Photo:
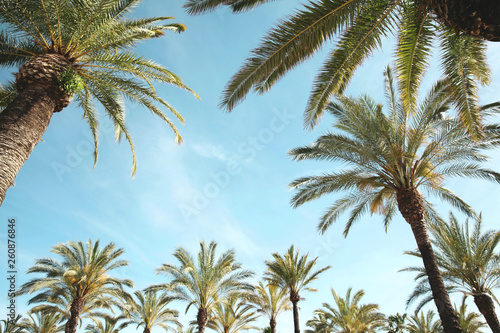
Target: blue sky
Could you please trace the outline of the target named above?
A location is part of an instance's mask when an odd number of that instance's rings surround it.
[[[300,315],[302,329],[322,302],[332,302],[329,287],[344,295],[348,287],[367,292],[362,302],[379,304],[382,312],[391,314],[414,311],[405,309],[405,301],[413,287],[413,274],[397,272],[403,267],[418,264],[402,252],[416,248],[410,228],[401,217],[397,217],[386,234],[379,216],[365,216],[352,230],[346,240],[342,236],[344,217],[322,237],[315,231],[320,214],[336,197],[331,195],[297,209],[290,208],[291,191],[286,185],[297,177],[333,170],[338,164],[292,161],[286,154],[292,148],[310,143],[330,127],[332,119],[326,116],[314,132],[303,130],[303,113],[313,78],[328,48],[290,73],[263,97],[252,94],[230,114],[218,110],[219,95],[225,84],[264,34],[280,17],[291,12],[298,4],[294,1],[278,1],[237,16],[224,9],[203,16],[189,17],[182,10],[182,1],[147,0],[135,11],[137,16],[175,16],[173,21],[187,24],[188,30],[181,34],[167,33],[164,37],[139,44],[138,51],[178,74],[202,99],[198,100],[189,93],[170,86],[160,85],[156,89],[185,117],[186,125],[178,125],[185,144],[174,145],[174,136],[166,124],[146,110],[129,103],[126,121],[136,146],[138,169],[136,176],[131,178],[131,153],[126,142],[115,144],[112,127],[104,115],[101,119],[99,161],[94,170],[90,133],[79,109],[73,105],[54,115],[47,131],[18,175],[15,186],[10,188],[0,211],[2,249],[6,248],[7,219],[15,217],[17,225],[18,286],[31,278],[24,273],[39,257],[50,256],[50,248],[61,241],[99,239],[102,244],[113,242],[126,251],[124,256],[131,264],[115,273],[121,277],[134,279],[138,290],[154,283],[166,281],[165,277],[155,275],[155,269],[163,263],[176,263],[172,254],[179,245],[195,252],[201,240],[219,242],[219,251],[234,248],[239,261],[260,278],[265,267],[264,262],[274,252],[282,253],[292,244],[312,257],[318,256],[318,267],[333,266],[313,284],[318,293],[303,293]],[[484,215],[485,227],[498,228],[497,209],[500,197],[498,185],[477,181],[449,181],[448,186]],[[384,52],[379,52],[361,67],[347,92],[353,95],[366,93],[383,103],[382,71],[390,61],[393,44],[386,40]],[[488,54],[492,69],[492,85],[481,90],[481,103],[494,102],[498,95],[500,78],[500,45],[490,44]],[[292,330],[291,312],[278,318],[278,331],[285,332]],[[424,88],[438,78],[439,70],[435,65],[428,70]],[[18,313],[24,313],[27,297],[17,299]],[[496,168],[500,157],[495,151],[489,167]],[[182,319],[185,324],[196,316],[193,309]],[[16,70],[3,70],[2,80]],[[6,280],[1,278],[0,290],[6,290]],[[173,305],[183,312],[186,304]],[[450,206],[442,206],[442,210],[446,215]],[[7,301],[2,294],[0,304]]]

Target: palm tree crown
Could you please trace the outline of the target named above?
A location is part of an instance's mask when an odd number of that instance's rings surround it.
[[[448,289],[453,292],[460,291],[466,296],[471,295],[480,311],[486,319],[492,331],[500,331],[500,324],[496,315],[493,299],[498,302],[492,290],[500,286],[500,255],[495,251],[500,242],[500,231],[483,230],[481,219],[475,221],[474,226],[470,229],[468,219],[463,225],[458,222],[454,215],[450,213],[449,223],[439,220],[432,224],[430,230],[434,237],[432,241],[436,252],[436,258],[444,280],[448,285]],[[416,278],[419,283],[410,297],[409,302],[421,296],[426,296],[418,306],[420,308],[432,299],[425,272],[422,268],[414,267],[405,270],[419,272]],[[408,251],[409,255],[420,256],[418,252]]]
[[[308,261],[308,254],[299,256],[299,249],[295,250],[293,244],[283,256],[278,253],[272,253],[273,261],[265,261],[267,268],[265,272],[265,277],[270,284],[288,290],[293,309],[294,325],[296,333],[300,332],[299,326],[298,309],[297,303],[301,300],[300,291],[317,291],[310,287],[310,283],[317,279],[318,275],[330,268],[330,266],[325,267],[313,272],[313,269],[316,264],[317,258]]]
[[[426,223],[437,219],[434,209],[421,194],[422,190],[451,204],[470,216],[476,216],[471,208],[455,194],[444,187],[444,180],[453,177],[471,177],[500,182],[500,174],[481,167],[480,163],[488,159],[480,150],[498,146],[499,126],[493,125],[484,127],[485,138],[481,140],[472,140],[457,119],[451,118],[440,120],[435,117],[450,109],[449,86],[439,81],[421,104],[414,108],[406,106],[402,97],[398,97],[394,85],[392,72],[389,67],[385,73],[385,85],[389,111],[385,114],[382,107],[366,96],[360,98],[338,97],[338,102],[329,104],[329,111],[338,119],[334,126],[340,132],[323,135],[311,145],[294,149],[290,153],[295,160],[322,160],[347,163],[351,168],[316,176],[303,177],[290,183],[297,191],[291,202],[296,207],[329,193],[348,192],[334,203],[321,218],[318,229],[323,233],[347,210],[351,210],[344,231],[345,236],[353,224],[366,212],[383,214],[386,228],[395,215],[397,208],[411,227],[431,283],[432,293],[446,332],[459,332],[459,324],[441,278],[428,235]],[[498,103],[484,107],[484,112],[498,109]]]
[[[97,161],[98,130],[99,124],[96,102],[100,104],[114,124],[116,139],[124,137],[129,142],[133,157],[133,174],[136,169],[136,158],[131,136],[126,128],[124,99],[137,103],[158,116],[170,126],[175,133],[177,143],[182,140],[173,122],[161,109],[168,109],[181,123],[184,119],[170,104],[159,96],[153,86],[154,82],[167,83],[191,91],[178,76],[160,65],[131,51],[138,42],[163,35],[165,30],[180,32],[185,31],[185,26],[177,23],[166,23],[171,17],[164,16],[148,18],[132,19],[126,16],[143,0],[90,0],[86,1],[28,0],[11,1],[1,0],[0,5],[0,66],[20,68],[10,94],[2,93],[2,101],[12,101],[0,114],[0,131],[3,145],[11,148],[2,151],[0,168],[1,190],[5,192],[47,127],[53,112],[62,110],[73,97],[83,112],[83,118],[87,120],[95,142],[94,162]],[[14,146],[20,142],[26,151],[16,150]],[[0,192],[0,203],[5,194]]]
[[[327,327],[331,327],[332,331],[346,333],[356,333],[360,332],[367,333],[375,332],[386,325],[385,317],[382,313],[378,312],[379,308],[377,304],[358,304],[365,293],[361,289],[351,296],[352,288],[349,288],[345,298],[340,297],[332,287],[331,292],[335,302],[334,306],[327,303],[323,303],[322,308],[315,311],[315,313],[320,319],[322,315],[329,324]]]
[[[64,325],[61,323],[64,318],[61,313],[57,312],[44,313],[39,311],[34,312],[30,311],[28,314],[28,318],[23,318],[19,325],[25,332],[30,333],[55,333],[59,332],[64,331]]]
[[[307,2],[293,14],[282,20],[264,36],[260,45],[254,49],[243,65],[227,84],[221,99],[221,106],[230,111],[243,100],[251,89],[259,93],[265,93],[289,71],[312,56],[326,44],[336,42],[315,79],[305,112],[305,127],[313,128],[321,117],[331,97],[344,92],[358,67],[378,48],[382,47],[382,41],[392,35],[396,35],[397,45],[395,54],[397,67],[397,75],[401,78],[400,87],[404,103],[408,106],[415,104],[418,85],[431,59],[433,44],[439,45],[443,73],[453,88],[454,100],[461,118],[471,134],[478,135],[481,125],[481,119],[477,102],[477,82],[488,83],[489,77],[483,41],[443,26],[437,19],[430,2],[434,2],[434,8],[439,7],[438,1],[408,0],[322,0]],[[229,6],[234,12],[249,9],[272,0],[186,0],[185,5],[189,13],[196,14],[222,6]]]
[[[95,317],[92,317],[94,324],[88,324],[86,328],[86,333],[118,333],[125,328],[131,323],[124,314],[114,317],[108,314],[101,314],[100,317],[105,320],[103,321]]]
[[[62,257],[63,262],[50,258],[37,259],[35,264],[27,272],[44,274],[44,277],[35,278],[21,286],[18,294],[39,293],[29,300],[28,304],[37,303],[44,303],[38,310],[55,311],[65,311],[68,320],[66,324],[65,333],[76,333],[76,327],[80,317],[84,312],[89,310],[86,304],[92,304],[92,308],[109,308],[113,305],[121,306],[121,300],[130,298],[123,286],[133,287],[133,283],[129,280],[116,278],[108,274],[112,270],[128,265],[127,261],[118,259],[123,253],[123,249],[116,249],[113,243],[108,244],[104,248],[100,248],[99,240],[94,243],[90,240],[85,244],[80,241],[60,244],[53,247],[52,252]],[[59,308],[61,295],[64,295],[64,299],[70,300],[67,308],[63,310]],[[55,301],[55,305],[51,303]]]
[[[172,327],[168,326],[168,323],[174,324],[176,327],[181,325],[177,319],[179,314],[178,312],[167,307],[173,299],[165,293],[158,295],[157,290],[149,290],[144,292],[140,291],[136,291],[134,294],[137,300],[133,302],[131,318],[132,323],[138,324],[136,328],[143,327],[143,333],[150,333],[153,327],[158,326],[162,328],[166,331],[170,330],[175,331]]]
[[[252,288],[252,286],[244,280],[254,275],[251,271],[243,270],[240,263],[236,262],[234,250],[229,250],[223,253],[220,257],[216,259],[216,251],[217,243],[213,241],[208,245],[204,242],[200,242],[200,249],[197,254],[197,263],[193,258],[189,252],[183,248],[178,248],[174,253],[174,257],[180,262],[179,266],[168,264],[164,264],[156,270],[159,273],[164,273],[172,279],[169,283],[151,287],[154,289],[171,289],[173,293],[172,296],[176,299],[184,301],[188,303],[186,313],[192,305],[198,309],[197,320],[199,333],[203,333],[211,313],[216,307],[218,303],[223,302],[231,297],[247,295]]]
[[[439,320],[435,321],[434,318],[435,314],[431,309],[426,313],[421,312],[419,313],[417,312],[409,318],[409,323],[407,326],[407,331],[410,333],[441,333],[443,330],[441,324]]]
[[[252,324],[259,316],[252,305],[248,304],[245,299],[240,299],[236,297],[232,297],[223,303],[218,303],[206,326],[218,333],[238,333],[249,330],[256,330],[259,328]]]
[[[271,333],[276,333],[276,321],[277,317],[281,312],[291,310],[291,304],[288,295],[289,292],[287,288],[281,288],[275,285],[269,284],[265,285],[260,281],[254,290],[254,294],[251,301],[258,310],[260,312],[265,314],[269,319],[269,324],[271,329]]]

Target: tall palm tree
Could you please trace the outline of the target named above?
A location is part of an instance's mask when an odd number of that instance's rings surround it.
[[[455,117],[437,121],[435,117],[448,109],[451,100],[446,87],[441,81],[433,87],[424,101],[416,109],[408,109],[396,92],[392,72],[389,67],[385,72],[385,84],[389,110],[385,115],[382,107],[366,96],[361,98],[339,97],[338,102],[329,104],[329,110],[336,119],[335,127],[339,132],[323,135],[311,145],[294,149],[289,154],[296,160],[320,160],[344,162],[352,168],[316,176],[303,177],[292,182],[291,186],[297,190],[291,204],[296,207],[330,193],[346,192],[345,196],[335,202],[321,218],[318,228],[322,234],[344,211],[352,209],[344,230],[345,237],[353,224],[366,212],[382,214],[386,229],[395,215],[397,208],[410,226],[421,254],[441,320],[447,333],[460,332],[460,327],[447,293],[433,252],[426,225],[427,221],[436,219],[436,213],[420,191],[424,190],[455,206],[470,216],[476,216],[469,205],[444,186],[444,180],[453,177],[478,178],[500,182],[500,174],[481,167],[480,163],[488,158],[478,150],[498,146],[498,126],[486,126],[484,130],[487,138],[477,141],[471,139]],[[496,104],[483,108],[490,110],[499,108]]]
[[[100,317],[105,320],[104,322],[96,317],[93,317],[94,324],[88,324],[86,328],[86,333],[118,333],[125,328],[131,323],[124,314],[114,317],[108,314],[101,314]]]
[[[474,312],[467,312],[467,306],[465,302],[466,298],[467,297],[463,297],[461,305],[458,309],[455,306],[455,310],[459,317],[461,328],[464,333],[480,333],[484,331],[480,330],[486,326],[486,324],[480,321],[480,315]]]
[[[44,313],[39,311],[35,312],[31,311],[28,314],[28,318],[23,318],[20,325],[24,332],[31,333],[55,333],[59,332],[64,331],[64,324],[61,324],[64,318],[62,314],[58,312]]]
[[[174,108],[157,94],[152,84],[159,81],[191,91],[179,77],[162,66],[135,53],[132,48],[137,42],[163,35],[165,30],[180,32],[185,31],[185,26],[177,23],[164,23],[172,18],[167,16],[133,19],[126,16],[143,0],[88,0],[84,1],[70,0],[66,1],[50,0],[0,0],[0,66],[20,68],[15,80],[16,91],[11,91],[6,100],[12,100],[0,114],[0,205],[18,172],[44,133],[54,112],[60,111],[67,106],[73,97],[83,112],[83,117],[87,120],[95,142],[94,164],[97,160],[98,118],[95,102],[101,104],[115,126],[116,139],[121,139],[123,135],[130,144],[133,157],[133,174],[136,169],[136,159],[131,137],[125,124],[124,98],[143,106],[158,116],[170,126],[176,135],[176,141],[180,142],[181,138],[173,122],[163,113],[162,108],[169,110],[183,123],[182,117]]]
[[[144,292],[140,291],[136,291],[134,294],[137,300],[132,303],[131,322],[137,324],[137,327],[143,327],[143,333],[150,333],[154,326],[158,326],[162,328],[166,331],[170,330],[174,331],[176,330],[167,324],[175,324],[175,327],[182,326],[177,319],[179,315],[178,311],[169,308],[168,306],[173,299],[163,292],[160,296],[156,290],[149,290]]]
[[[441,333],[443,330],[441,325],[440,320],[434,321],[434,317],[435,313],[431,310],[430,310],[425,314],[422,312],[419,313],[417,312],[409,318],[409,323],[407,326],[407,331],[410,333]]]
[[[110,243],[101,249],[99,241],[94,242],[90,240],[84,244],[80,241],[76,242],[72,241],[54,246],[51,252],[60,256],[62,261],[50,258],[37,259],[34,265],[29,269],[27,273],[39,273],[45,276],[35,278],[23,284],[17,293],[18,295],[38,293],[29,300],[28,304],[44,303],[46,309],[57,309],[61,295],[70,300],[67,311],[68,317],[65,327],[65,333],[75,333],[81,315],[90,309],[102,308],[111,309],[112,305],[121,306],[122,300],[130,300],[130,295],[124,290],[124,286],[133,287],[132,281],[127,279],[119,279],[108,274],[113,270],[128,265],[127,261],[118,259],[124,253],[123,249],[116,249],[115,244]],[[44,310],[42,306],[36,310]],[[56,304],[50,304],[55,299]],[[93,305],[89,309],[88,304]]]
[[[281,312],[291,310],[291,304],[288,295],[289,291],[285,288],[281,288],[275,285],[268,284],[264,285],[260,280],[254,291],[254,297],[252,297],[251,301],[259,311],[265,314],[269,320],[269,326],[271,329],[271,333],[276,333],[277,317]]]
[[[379,308],[378,304],[358,304],[365,293],[361,289],[351,296],[352,288],[348,289],[345,298],[340,297],[332,287],[331,292],[335,302],[333,306],[327,303],[323,303],[322,308],[315,311],[315,313],[320,313],[324,315],[326,319],[330,322],[332,327],[335,332],[344,333],[356,333],[360,332],[367,333],[373,333],[386,325],[386,318],[382,313],[378,312]]]
[[[240,263],[235,260],[235,250],[228,250],[216,259],[217,242],[213,241],[208,245],[202,241],[195,261],[189,251],[181,247],[174,252],[174,257],[180,262],[179,266],[166,263],[157,269],[157,273],[164,273],[172,279],[169,283],[152,286],[151,289],[167,289],[172,290],[172,297],[188,303],[186,313],[192,305],[198,309],[196,320],[198,327],[198,333],[204,333],[208,320],[218,304],[232,297],[244,296],[252,289],[251,285],[244,280],[253,276],[253,271],[243,270]]]
[[[463,225],[458,222],[454,215],[450,213],[449,223],[439,220],[431,226],[430,231],[434,237],[432,241],[435,250],[436,260],[444,280],[447,284],[450,291],[454,292],[458,291],[467,296],[471,294],[478,309],[485,319],[493,332],[500,332],[500,323],[497,317],[493,300],[498,301],[495,296],[493,290],[500,286],[500,255],[495,251],[500,242],[500,231],[483,230],[481,218],[475,222],[474,226],[470,228],[468,219]],[[406,270],[419,272],[417,279],[419,283],[410,297],[410,302],[421,296],[425,296],[419,307],[432,300],[427,278],[425,272],[422,268],[414,267]],[[420,257],[419,252],[409,251],[408,254]]]
[[[343,93],[349,84],[357,68],[377,49],[382,47],[382,42],[391,35],[396,35],[397,45],[395,55],[403,101],[408,106],[415,106],[418,84],[430,62],[434,45],[438,45],[443,73],[453,88],[454,100],[461,118],[471,135],[480,136],[481,119],[477,102],[477,82],[484,84],[489,82],[489,71],[486,62],[484,41],[462,33],[455,33],[456,29],[443,26],[434,13],[442,11],[431,9],[443,6],[448,2],[457,2],[449,0],[322,0],[307,2],[291,15],[283,19],[264,36],[260,45],[255,48],[236,74],[230,79],[223,92],[220,105],[230,111],[243,100],[251,89],[261,94],[266,92],[290,70],[308,59],[327,44],[334,44],[322,67],[315,78],[305,112],[305,127],[313,128],[320,119],[331,97]],[[190,14],[197,14],[212,10],[219,6],[227,6],[236,11],[246,10],[273,0],[186,0],[185,6]],[[471,2],[467,1],[465,17],[481,22],[476,15],[480,12],[471,8]],[[487,8],[484,0],[477,5]],[[500,38],[500,30],[495,38]]]
[[[401,333],[405,330],[406,326],[405,321],[406,323],[407,314],[405,313],[402,315],[398,313],[396,315],[392,315],[387,318],[388,326],[388,333]]]
[[[222,304],[222,302],[218,303],[213,312],[212,316],[207,323],[207,327],[219,333],[238,333],[249,330],[258,330],[258,328],[252,323],[257,319],[259,315],[253,306],[247,303],[246,299],[241,299],[237,297],[232,297]]]
[[[299,257],[299,249],[295,250],[293,244],[283,256],[278,253],[272,253],[273,261],[265,260],[267,268],[264,274],[269,283],[283,289],[287,290],[289,294],[289,298],[293,309],[294,329],[295,333],[300,333],[298,306],[298,302],[301,300],[300,291],[317,291],[309,286],[311,282],[317,279],[318,275],[330,268],[330,265],[313,272],[314,265],[316,265],[317,257],[308,261],[308,253]]]

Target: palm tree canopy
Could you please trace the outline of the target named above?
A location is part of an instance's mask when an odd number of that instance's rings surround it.
[[[479,333],[483,332],[482,328],[484,328],[488,325],[480,320],[480,315],[474,312],[467,312],[466,297],[463,296],[461,306],[457,309],[455,305],[455,310],[459,316],[460,323],[463,333]]]
[[[237,333],[249,330],[258,330],[257,326],[253,325],[253,322],[258,318],[259,314],[257,314],[256,310],[252,305],[246,304],[246,300],[235,297],[232,297],[223,303],[219,303],[215,308],[212,315],[207,324],[207,327],[219,333]]]
[[[180,265],[178,266],[166,263],[157,269],[157,273],[161,273],[165,274],[171,278],[170,283],[153,286],[152,289],[171,289],[174,298],[188,303],[186,313],[193,304],[197,309],[202,308],[210,311],[214,309],[216,305],[232,296],[245,295],[253,288],[245,280],[253,276],[253,272],[247,270],[243,270],[240,263],[235,260],[235,250],[229,250],[225,252],[216,259],[216,253],[217,243],[213,241],[208,245],[203,241],[201,241],[196,262],[189,251],[181,247],[174,252],[174,257],[179,261]]]
[[[325,267],[315,271],[312,270],[316,264],[317,258],[308,261],[308,254],[300,256],[299,253],[299,249],[295,250],[293,244],[283,256],[278,253],[272,253],[273,259],[272,261],[266,260],[265,262],[267,269],[264,274],[269,283],[270,284],[288,290],[291,299],[293,294],[297,295],[303,290],[312,291],[316,291],[316,289],[310,287],[311,282],[317,279],[319,274],[329,269],[330,266]]]
[[[137,301],[132,302],[133,306],[131,313],[131,322],[137,324],[137,328],[142,327],[150,332],[153,327],[158,326],[162,328],[166,331],[170,330],[174,331],[176,330],[167,324],[174,324],[175,327],[182,326],[178,320],[179,311],[168,308],[169,303],[174,299],[165,293],[158,295],[158,291],[154,290],[149,290],[144,292],[140,291],[136,291],[134,294]]]
[[[183,124],[183,118],[171,105],[157,94],[153,86],[154,82],[167,83],[192,92],[179,77],[164,67],[135,53],[132,49],[139,41],[162,36],[166,30],[181,32],[185,30],[185,26],[178,23],[166,23],[173,17],[164,16],[147,18],[133,19],[127,17],[142,0],[92,0],[84,1],[70,0],[66,1],[48,0],[22,0],[16,1],[0,0],[0,23],[2,27],[0,34],[0,67],[18,67],[38,57],[45,55],[61,57],[70,65],[59,79],[60,87],[70,96],[74,96],[76,102],[83,111],[83,117],[87,120],[95,141],[94,162],[97,161],[98,130],[99,124],[96,102],[100,104],[115,125],[115,134],[117,141],[124,136],[129,143],[133,154],[133,174],[137,168],[133,143],[125,123],[125,113],[124,98],[143,106],[164,120],[174,131],[177,143],[182,140],[173,122],[161,109],[166,108]],[[7,93],[0,94],[1,105],[5,106],[12,98],[14,91],[7,86]]]
[[[60,305],[67,301],[65,312],[68,317],[69,307],[75,298],[93,306],[84,309],[109,308],[113,305],[121,306],[123,299],[130,299],[130,295],[124,290],[124,286],[133,287],[132,281],[127,279],[119,279],[108,274],[113,270],[126,266],[128,262],[118,258],[124,253],[123,249],[116,249],[115,243],[110,243],[103,248],[100,247],[99,241],[94,242],[90,240],[84,244],[80,241],[76,242],[60,243],[53,247],[52,252],[60,256],[62,261],[51,258],[36,259],[35,265],[29,268],[28,273],[37,273],[45,276],[35,278],[23,284],[17,293],[18,295],[38,293],[29,300],[28,304],[44,303],[38,308],[60,309]]]
[[[464,224],[459,223],[455,216],[450,212],[449,223],[439,219],[431,225],[430,229],[433,236],[432,242],[436,253],[436,258],[444,280],[448,285],[448,289],[453,292],[459,291],[466,295],[488,294],[496,300],[493,290],[500,286],[500,257],[496,250],[500,240],[500,231],[483,230],[481,219],[475,221],[474,226],[470,227],[468,219]],[[420,297],[424,297],[417,307],[420,308],[432,299],[424,268],[415,267],[405,268],[405,271],[414,271],[419,272],[415,279],[419,282],[408,301],[410,303]],[[407,254],[419,257],[418,251],[406,251]]]
[[[101,314],[100,317],[105,320],[104,322],[95,317],[92,318],[95,324],[88,324],[85,329],[87,333],[118,333],[125,328],[131,323],[124,314],[114,317],[108,314]]]
[[[409,318],[409,323],[407,326],[407,331],[410,333],[442,333],[443,331],[441,324],[439,320],[435,321],[434,320],[435,313],[431,309],[426,313],[421,312],[419,313],[417,312]]]
[[[281,288],[275,285],[269,284],[264,285],[260,280],[258,284],[254,290],[254,294],[251,301],[258,310],[258,311],[263,313],[271,320],[276,320],[277,316],[282,312],[291,310],[291,304],[288,295],[288,290],[285,288]]]
[[[35,312],[31,311],[28,314],[28,318],[23,318],[19,325],[23,330],[24,332],[31,333],[55,333],[59,332],[64,331],[64,325],[61,323],[64,317],[61,313],[57,312],[45,313],[38,311]]]
[[[307,2],[292,14],[283,19],[264,36],[260,45],[255,48],[236,74],[231,78],[223,92],[220,105],[230,111],[253,89],[256,93],[265,93],[290,70],[308,59],[328,43],[334,45],[315,78],[305,112],[305,127],[312,128],[318,123],[331,97],[343,93],[349,84],[357,68],[377,49],[381,48],[384,40],[394,34],[397,45],[395,54],[397,74],[401,79],[400,87],[405,105],[415,105],[418,84],[430,62],[433,45],[438,45],[442,70],[452,88],[455,103],[461,119],[470,134],[479,135],[481,128],[481,120],[477,98],[477,82],[484,84],[489,83],[489,71],[486,62],[485,45],[482,40],[455,31],[442,25],[424,0],[321,0]],[[225,0],[186,0],[185,5],[189,13],[195,14],[212,10],[218,6],[228,6],[234,11],[246,10],[270,1],[258,0],[229,1]]]
[[[382,313],[378,312],[379,308],[377,304],[359,304],[361,299],[365,294],[363,290],[359,290],[351,296],[352,288],[348,288],[345,299],[338,295],[332,287],[331,293],[335,302],[333,306],[327,303],[323,303],[322,308],[315,311],[321,319],[322,315],[329,322],[334,332],[349,333],[353,333],[362,332],[366,333],[375,332],[386,325],[386,321],[385,317]]]
[[[446,179],[453,177],[470,177],[500,182],[500,174],[482,167],[480,163],[488,159],[481,151],[498,145],[499,125],[489,125],[484,127],[485,138],[481,140],[472,140],[456,118],[436,119],[450,108],[451,99],[447,85],[441,81],[435,84],[423,101],[416,108],[406,106],[402,97],[397,95],[392,70],[388,67],[385,73],[385,82],[388,111],[384,113],[383,108],[368,96],[357,98],[338,96],[338,102],[331,102],[327,109],[336,119],[334,127],[337,131],[323,135],[311,145],[289,151],[294,160],[320,160],[344,163],[351,167],[317,176],[301,177],[289,185],[297,190],[291,204],[296,207],[329,193],[348,192],[331,206],[321,218],[318,228],[322,233],[346,210],[352,209],[344,230],[346,236],[353,224],[366,212],[383,214],[386,229],[396,212],[398,193],[411,189],[425,191],[452,205],[470,216],[476,216],[471,207],[451,191],[444,187]],[[498,112],[500,104],[496,103],[482,107],[483,116]],[[432,221],[436,219],[436,214],[432,206],[424,199],[427,220]]]

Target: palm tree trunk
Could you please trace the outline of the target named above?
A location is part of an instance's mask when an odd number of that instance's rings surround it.
[[[495,312],[495,309],[493,301],[489,295],[484,293],[482,294],[474,295],[474,301],[478,309],[486,320],[493,333],[500,333],[500,324]]]
[[[462,332],[459,322],[459,319],[453,308],[436,262],[431,243],[427,230],[425,219],[425,211],[423,199],[417,189],[413,188],[406,188],[397,191],[397,197],[398,207],[405,220],[410,224],[419,250],[424,264],[431,288],[434,301],[436,305],[442,324],[445,333],[457,333]]]
[[[37,85],[33,85],[23,90],[0,114],[0,206],[2,203],[8,189],[12,185],[17,174],[42,136],[48,126],[56,105],[55,99],[44,87]]]
[[[143,331],[143,333],[151,333],[151,331],[149,327],[145,327]]]
[[[276,324],[277,324],[275,319],[273,318],[271,318],[269,324],[270,324],[271,332],[272,333],[276,333]]]
[[[76,298],[78,299],[74,299],[71,305],[70,310],[70,317],[67,322],[65,326],[65,333],[75,333],[79,320],[81,314],[83,310],[85,303],[84,299],[80,298]]]
[[[203,308],[200,307],[198,311],[197,318],[198,329],[198,333],[203,333],[205,332],[205,328],[208,320],[208,313],[207,309]]]
[[[292,303],[293,309],[294,329],[294,333],[300,333],[299,318],[298,310],[298,306],[297,304],[300,299],[299,293],[291,290],[290,293],[290,300]]]

